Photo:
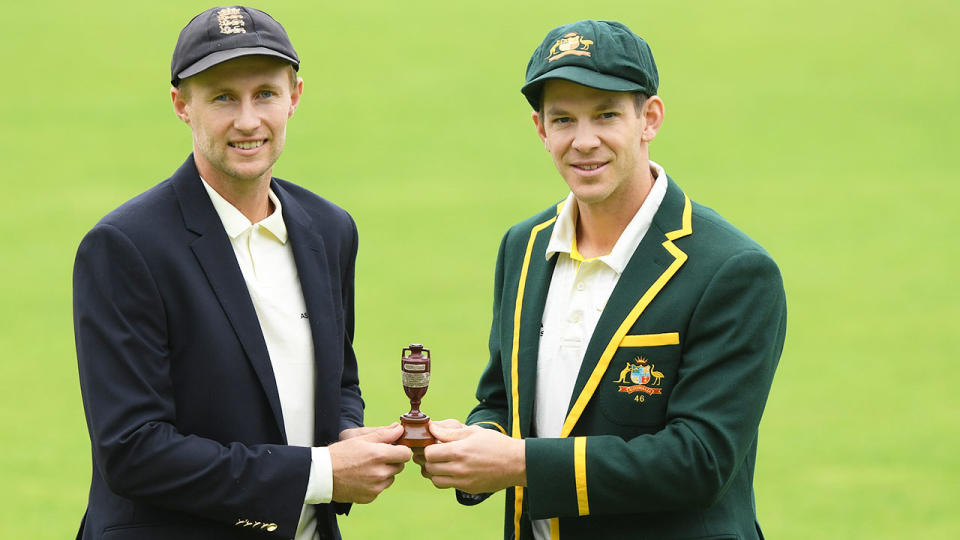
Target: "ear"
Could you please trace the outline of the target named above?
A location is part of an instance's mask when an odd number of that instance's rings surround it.
[[[545,127],[541,117],[538,111],[534,111],[532,114],[532,119],[536,127],[537,133],[544,145],[549,152],[549,145],[545,131]]]
[[[659,96],[655,95],[647,99],[643,107],[641,115],[644,121],[641,136],[642,142],[650,142],[655,138],[664,120],[664,104],[662,100]]]
[[[288,118],[292,117],[295,111],[299,104],[300,99],[302,95],[303,89],[303,79],[298,77],[296,86],[291,92],[291,102],[288,114]]]
[[[176,87],[171,87],[170,93],[175,114],[185,123],[189,125],[190,123],[188,104],[181,90]]]

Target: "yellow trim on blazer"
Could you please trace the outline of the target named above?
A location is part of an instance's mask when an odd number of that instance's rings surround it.
[[[502,426],[495,422],[491,421],[481,421],[471,425],[488,424],[489,424],[497,428],[502,434],[507,435],[506,431]]]
[[[542,230],[555,222],[556,216],[547,221],[539,224],[532,229],[524,257],[518,287],[515,308],[513,341],[511,356],[511,385],[512,407],[512,422],[511,437],[519,439],[523,437],[520,430],[519,409],[518,355],[520,336],[520,326],[524,291],[531,257],[537,234]],[[515,486],[515,505],[514,531],[519,531],[519,524],[522,511],[523,491],[523,486]],[[559,213],[560,205],[557,206]]]
[[[627,335],[621,340],[620,347],[646,347],[670,345],[675,345],[679,344],[679,335],[676,331],[671,333],[649,334]]]
[[[560,536],[559,531],[559,518],[550,518],[549,522],[550,528],[550,540],[559,540]]]
[[[589,515],[589,508],[587,488],[586,461],[586,437],[581,436],[574,439],[574,465],[578,512],[580,516]]]
[[[666,233],[667,240],[661,244],[675,259],[642,296],[615,333],[605,349],[587,382],[570,411],[563,425],[561,432],[561,437],[569,436],[595,391],[613,356],[629,330],[649,304],[685,262],[688,256],[673,244],[672,241],[692,233],[692,207],[689,197],[684,194],[685,204],[682,216],[682,228]]]

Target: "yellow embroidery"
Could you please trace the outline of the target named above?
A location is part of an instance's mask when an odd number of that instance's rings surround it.
[[[585,39],[579,34],[575,32],[571,32],[566,34],[556,41],[549,51],[548,61],[551,62],[568,55],[591,56],[589,48],[595,41]]]

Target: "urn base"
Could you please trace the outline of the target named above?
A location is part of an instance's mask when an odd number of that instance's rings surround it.
[[[418,416],[408,414],[401,415],[400,419],[401,423],[404,428],[404,435],[395,443],[406,446],[412,449],[416,452],[422,452],[424,447],[435,443],[436,439],[432,436],[428,428],[429,416],[422,414]]]

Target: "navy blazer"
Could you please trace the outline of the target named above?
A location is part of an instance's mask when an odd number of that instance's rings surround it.
[[[309,448],[287,445],[277,386],[255,310],[228,237],[201,181],[192,154],[173,176],[109,213],[86,235],[79,246],[74,271],[74,321],[81,390],[92,447],[93,473],[87,509],[77,539],[157,539],[294,538],[312,462]],[[356,225],[345,211],[305,189],[274,178],[270,186],[280,200],[308,312],[315,352],[315,445],[324,446],[337,441],[341,430],[362,425],[363,409],[352,342],[354,327],[354,272],[357,243]],[[318,529],[322,538],[339,538],[335,514],[347,512],[348,505],[317,505]]]

